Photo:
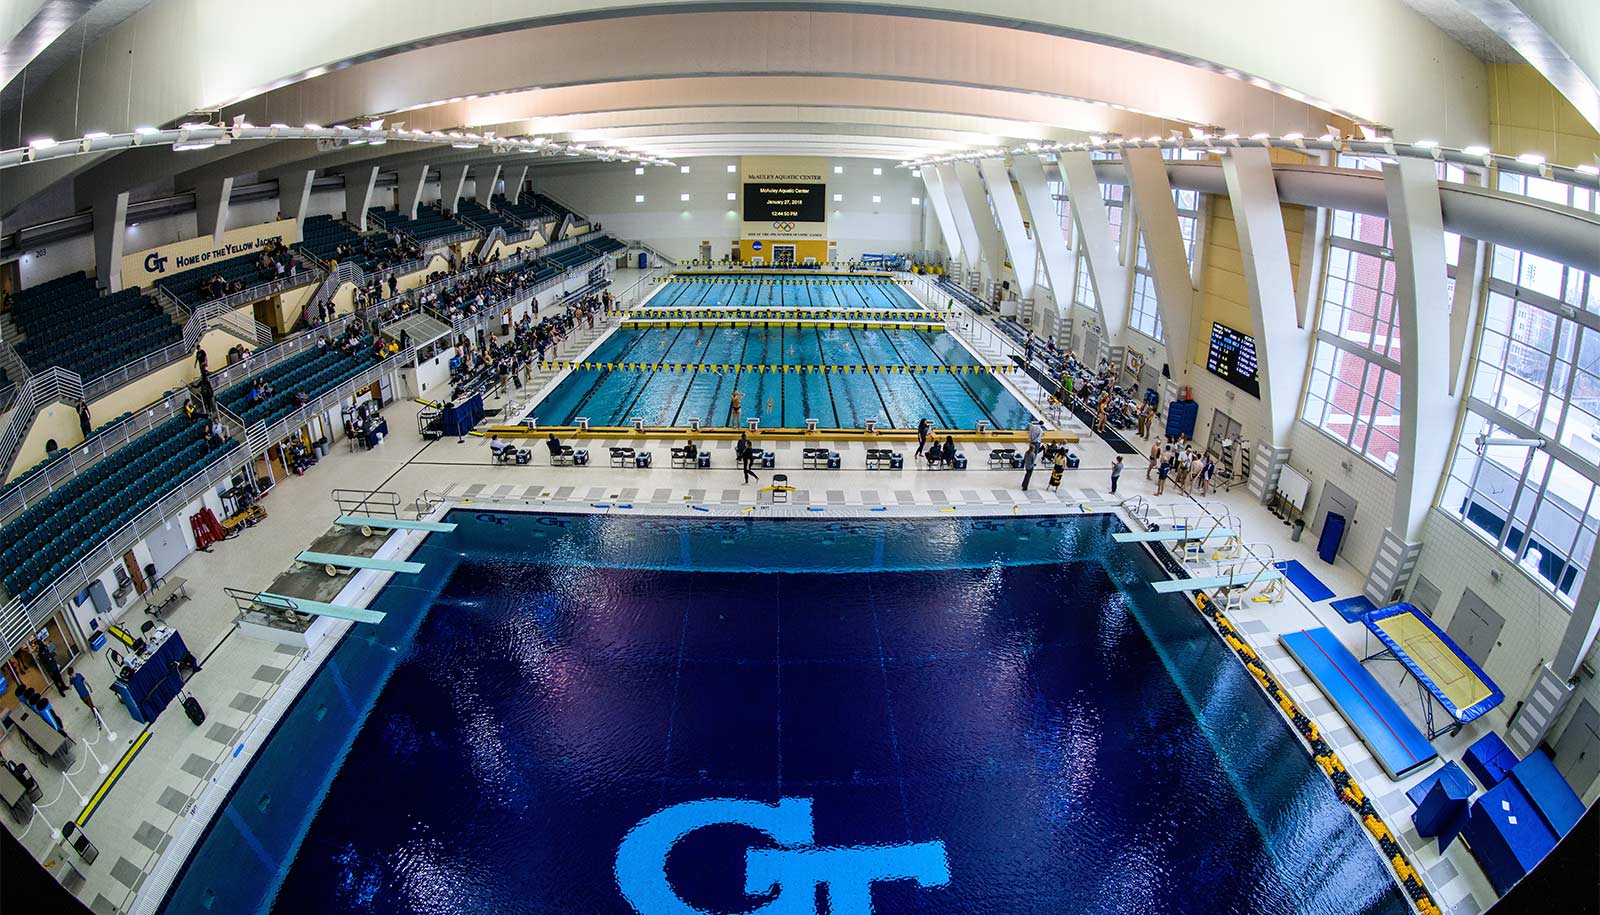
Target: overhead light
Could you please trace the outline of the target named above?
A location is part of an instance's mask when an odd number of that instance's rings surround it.
[[[1490,155],[1492,151],[1488,147],[1480,145],[1472,145],[1464,148],[1462,151],[1466,155],[1478,157]]]
[[[173,146],[173,151],[193,151],[206,149],[215,146],[214,142],[205,141],[205,142],[180,143]]]
[[[1253,134],[1250,139],[1254,141],[1263,141],[1268,140],[1271,136],[1267,133],[1264,132]]]
[[[29,141],[28,147],[38,149],[47,149],[56,145],[57,141],[51,138],[37,138]]]
[[[1283,135],[1282,139],[1286,141],[1293,142],[1299,141],[1303,139],[1303,134],[1299,132],[1291,132]]]
[[[146,135],[159,132],[156,128],[148,126],[135,127],[135,134]]]
[[[1575,170],[1580,173],[1591,176],[1600,175],[1600,167],[1592,164],[1581,164],[1575,167]]]
[[[311,123],[304,124],[304,129],[309,130],[319,130],[324,129],[319,125]]]
[[[1546,162],[1546,158],[1542,155],[1535,153],[1524,153],[1517,156],[1517,161],[1525,164],[1534,165],[1542,165]]]
[[[1439,146],[1438,141],[1425,139],[1421,140],[1413,141],[1410,145],[1416,148],[1423,149],[1433,149]]]
[[[452,148],[461,149],[475,149],[481,144],[469,142],[455,142],[451,144]]]

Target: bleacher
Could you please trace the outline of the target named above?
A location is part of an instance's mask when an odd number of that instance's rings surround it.
[[[548,213],[552,214],[555,219],[560,220],[570,215],[580,222],[585,222],[584,218],[552,199],[541,194],[535,193],[531,195],[536,206]]]
[[[258,263],[259,253],[252,253],[205,265],[164,277],[156,281],[157,286],[191,309],[203,304],[213,298],[202,292],[202,284],[213,277],[220,275],[230,286],[236,282],[241,282],[244,289],[274,279],[273,270],[262,271]]]
[[[24,339],[17,349],[23,361],[37,371],[54,365],[66,368],[89,381],[181,339],[181,330],[163,310],[133,288],[102,297],[93,279],[79,271],[16,294],[12,316]]]
[[[486,208],[474,200],[462,199],[458,204],[457,215],[459,219],[487,234],[497,227],[501,228],[508,236],[526,231],[525,221],[512,218],[500,212]]]
[[[541,223],[556,216],[553,212],[546,210],[531,202],[531,197],[526,196],[520,199],[518,203],[512,204],[502,195],[495,195],[490,202],[493,207],[514,218],[526,222]]]
[[[392,254],[395,248],[393,241],[386,233],[380,232],[362,235],[346,223],[326,214],[307,218],[302,229],[302,241],[294,246],[323,262],[347,261],[365,272],[373,272],[393,265],[397,260]],[[354,253],[342,258],[336,253],[341,245],[350,245]]]
[[[203,440],[203,424],[178,416],[160,425],[99,461],[0,528],[0,572],[6,591],[27,603],[117,530],[196,473],[224,450],[235,446],[231,441],[207,445]]]
[[[290,414],[299,407],[296,394],[303,393],[310,401],[368,368],[376,361],[371,354],[372,338],[363,338],[360,347],[354,355],[347,355],[331,343],[326,347],[314,347],[294,357],[277,364],[263,374],[273,393],[255,406],[247,405],[248,394],[254,378],[218,393],[219,402],[242,418],[247,425],[259,422],[270,424]]]
[[[385,227],[398,230],[424,246],[430,240],[476,231],[471,226],[445,215],[434,207],[420,207],[416,219],[408,221],[399,210],[374,207],[369,210],[369,214],[376,216]]]
[[[609,236],[601,236],[600,238],[580,243],[556,253],[545,259],[563,270],[569,269],[589,260],[626,248],[624,244]]]

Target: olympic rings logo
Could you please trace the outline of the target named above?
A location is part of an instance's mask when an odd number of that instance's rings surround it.
[[[793,232],[796,228],[796,224],[793,222],[774,222],[773,227],[774,231],[783,232]]]

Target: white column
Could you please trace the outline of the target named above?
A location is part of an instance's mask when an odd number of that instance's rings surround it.
[[[345,219],[363,232],[368,228],[367,212],[371,204],[372,195],[379,170],[378,166],[357,166],[343,173],[345,184]]]
[[[415,219],[429,171],[427,163],[403,167],[399,174],[399,195],[397,199],[397,209],[408,219]]]
[[[295,169],[277,176],[279,195],[279,212],[284,219],[293,219],[298,227],[303,226],[307,211],[315,173],[315,169]]]
[[[1312,329],[1299,320],[1294,279],[1270,157],[1265,149],[1234,149],[1221,159],[1237,232],[1255,334],[1263,418],[1262,440],[1276,447],[1288,447],[1312,340]]]
[[[445,212],[453,214],[461,197],[469,170],[469,165],[463,164],[457,166],[444,167],[441,171],[441,191],[440,206]]]
[[[1076,284],[1076,270],[1072,251],[1067,242],[1055,212],[1055,202],[1050,193],[1043,164],[1036,156],[1023,156],[1012,160],[1012,171],[1031,214],[1034,234],[1051,288],[1057,319],[1072,307]]]
[[[1405,353],[1401,359],[1400,451],[1391,528],[1402,540],[1416,542],[1448,460],[1460,399],[1451,381],[1450,333],[1443,332],[1448,326],[1447,274],[1443,254],[1444,234],[1435,165],[1429,160],[1402,158],[1399,163],[1384,165],[1383,172],[1393,243],[1395,274],[1395,301]]]
[[[1144,241],[1145,253],[1158,302],[1171,377],[1178,382],[1187,376],[1193,343],[1190,328],[1194,294],[1187,251],[1181,231],[1164,160],[1155,148],[1124,149],[1123,158],[1129,180],[1130,195],[1137,211],[1138,230]]]
[[[227,177],[214,182],[203,182],[195,187],[197,229],[200,236],[210,235],[215,242],[220,243],[226,230],[227,215],[234,177]]]
[[[519,203],[529,166],[524,165],[506,171],[507,180],[505,184],[507,201],[513,205]],[[515,174],[515,181],[510,180]]]
[[[129,193],[123,192],[96,198],[92,205],[92,218],[94,234],[96,269],[97,280],[111,293],[122,290],[121,266],[124,250]]]
[[[961,161],[953,164],[953,172],[956,177],[959,189],[974,227],[982,261],[987,262],[987,269],[982,271],[985,279],[990,282],[998,281],[1002,271],[1004,259],[1003,248],[998,227],[990,210],[989,203],[975,163]]]
[[[1120,239],[1113,234],[1091,158],[1087,152],[1061,152],[1058,160],[1071,206],[1071,213],[1081,241],[1089,275],[1100,306],[1106,348],[1121,349],[1124,345],[1130,310],[1127,270],[1121,264],[1119,254]]]
[[[969,270],[979,271],[982,258],[982,249],[972,215],[969,211],[966,199],[962,192],[952,164],[941,164],[936,166],[943,195],[952,217],[960,243],[960,252],[964,263]]]
[[[926,193],[925,202],[934,213],[949,256],[952,261],[960,259],[963,253],[961,240],[947,195],[937,166],[929,165],[921,168],[921,175]]]
[[[986,158],[978,163],[979,173],[993,203],[996,219],[1003,243],[1017,280],[1017,296],[1025,300],[1033,298],[1037,263],[1037,250],[1035,241],[1028,233],[1005,161],[998,158]]]
[[[501,169],[500,165],[479,165],[473,167],[473,177],[475,184],[475,195],[477,202],[485,208],[489,209]]]

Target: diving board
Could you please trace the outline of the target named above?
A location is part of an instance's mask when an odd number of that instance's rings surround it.
[[[1259,572],[1181,579],[1159,580],[1152,583],[1152,588],[1159,593],[1172,593],[1208,590],[1214,588],[1222,588],[1243,587],[1267,582],[1283,578],[1282,573],[1270,568]]]
[[[319,552],[303,551],[296,557],[296,561],[311,564],[353,569],[362,569],[403,573],[420,573],[424,567],[422,563],[407,561],[379,559],[371,557],[354,556]]]
[[[1112,534],[1114,542],[1125,543],[1153,542],[1202,541],[1213,538],[1223,538],[1236,536],[1237,532],[1228,528],[1218,528],[1202,531],[1198,528],[1169,530],[1120,532]]]
[[[444,522],[413,521],[391,518],[350,515],[341,515],[334,520],[334,525],[359,527],[364,529],[407,530],[415,530],[431,532],[446,532],[455,531],[457,524]]]
[[[384,619],[386,614],[380,611],[334,604],[276,594],[268,592],[260,592],[255,597],[256,602],[270,609],[294,612],[364,623],[379,623]]]
[[[1329,700],[1391,778],[1397,781],[1407,773],[1431,763],[1437,756],[1431,744],[1384,688],[1327,627],[1282,634],[1278,640]]]
[[[1371,636],[1377,638],[1385,647],[1361,659],[1363,663],[1379,659],[1396,661],[1417,681],[1428,737],[1432,739],[1448,732],[1454,734],[1464,726],[1502,703],[1505,695],[1472,659],[1415,606],[1401,602],[1367,614],[1362,619]],[[1434,727],[1433,702],[1443,708],[1453,721],[1438,728]]]

